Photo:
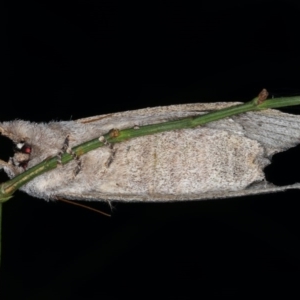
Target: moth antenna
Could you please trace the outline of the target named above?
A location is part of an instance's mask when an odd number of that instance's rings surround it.
[[[111,215],[104,212],[88,206],[78,203],[68,200],[61,198],[56,198],[57,200],[70,204],[84,208],[98,213],[104,215],[108,217],[111,217]]]
[[[70,134],[69,136],[68,134],[64,141],[63,145],[61,149],[57,155],[57,160],[58,164],[62,164],[61,158],[64,153],[67,153],[71,155],[75,160],[77,164],[76,168],[74,172],[74,177],[80,172],[81,168],[81,161],[79,157],[72,149],[69,145],[70,138]]]

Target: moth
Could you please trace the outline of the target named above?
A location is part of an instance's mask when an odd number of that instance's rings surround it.
[[[20,189],[33,196],[47,200],[60,198],[78,200],[152,201],[172,201],[225,198],[281,191],[294,188],[300,189],[300,183],[279,187],[267,182],[263,171],[265,167],[271,163],[271,159],[274,154],[298,145],[300,137],[300,117],[270,109],[265,111],[250,112],[234,116],[191,129],[175,130],[131,139],[114,145],[112,150],[109,146],[101,147],[80,157],[82,170],[74,177],[74,172],[77,162],[73,161],[36,177]],[[225,103],[189,104],[149,108],[97,116],[71,121],[50,122],[41,124],[18,120],[0,123],[0,133],[14,141],[16,152],[7,163],[2,162],[1,168],[12,178],[47,158],[58,154],[68,135],[71,147],[100,136],[112,129],[138,128],[144,125],[158,123],[190,116],[200,115],[240,103]]]

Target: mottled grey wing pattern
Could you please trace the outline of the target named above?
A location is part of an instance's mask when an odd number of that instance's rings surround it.
[[[242,125],[246,136],[252,139],[254,139],[261,143],[265,146],[268,156],[288,149],[295,146],[300,143],[300,116],[283,113],[272,109],[264,111],[256,112],[250,112],[232,117],[235,121]]]
[[[205,125],[210,128],[219,129],[223,129],[238,135],[242,135],[252,139],[256,140],[264,146],[266,152],[266,156],[269,157],[278,152],[283,151],[299,144],[300,138],[300,117],[295,115],[286,114],[272,109],[263,111],[246,113]],[[121,129],[138,125],[163,122],[172,119],[201,114],[238,104],[240,103],[212,103],[210,104],[194,104],[176,105],[164,107],[158,107],[105,115],[78,120],[78,122],[87,123],[92,122],[98,124],[107,130],[107,131],[115,127]],[[137,201],[169,201],[225,198],[283,191],[290,189],[300,189],[300,184],[289,185],[280,187],[264,182],[257,184],[250,185],[246,190],[183,195],[138,195],[102,194],[97,191],[90,191],[79,196],[71,193],[56,195],[59,197],[70,199],[98,200]]]

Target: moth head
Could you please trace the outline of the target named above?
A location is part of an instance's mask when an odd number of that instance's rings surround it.
[[[32,149],[30,145],[24,141],[20,141],[15,144],[14,155],[11,159],[12,164],[15,166],[23,168],[25,170],[27,167],[28,163],[30,159],[30,156]]]
[[[0,134],[8,138],[12,141],[14,145],[13,149],[15,154],[11,157],[7,163],[0,161],[0,167],[3,167],[7,173],[11,173],[8,175],[12,175],[12,173],[15,175],[20,173],[26,170],[29,161],[31,156],[32,151],[32,147],[30,143],[30,139],[26,136],[26,132],[24,129],[24,125],[28,125],[23,121],[14,121],[10,122],[6,122],[0,123]]]

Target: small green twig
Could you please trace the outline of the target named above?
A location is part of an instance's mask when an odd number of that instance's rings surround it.
[[[0,201],[0,267],[1,265],[2,249],[2,204]]]

